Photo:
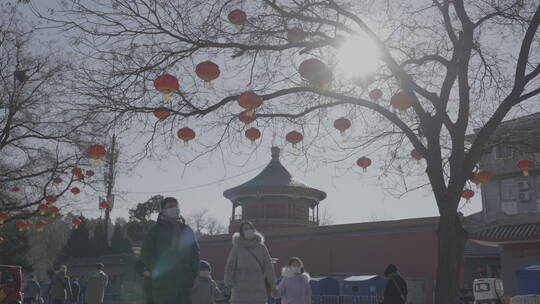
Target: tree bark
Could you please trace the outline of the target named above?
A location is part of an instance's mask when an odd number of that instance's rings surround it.
[[[460,218],[456,211],[441,214],[437,232],[438,236],[438,263],[436,279],[435,294],[435,304],[455,304],[459,303],[459,297],[460,279],[464,249],[467,238],[467,233],[462,227]]]

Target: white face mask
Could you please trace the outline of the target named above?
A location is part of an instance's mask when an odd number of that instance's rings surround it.
[[[301,269],[300,267],[292,266],[291,268],[290,266],[291,271],[296,274],[300,274],[301,273]]]
[[[211,272],[207,270],[201,270],[199,273],[200,276],[206,278],[211,278]]]
[[[244,231],[244,235],[245,239],[250,240],[254,238],[255,232],[255,231],[251,229],[247,229],[245,230]]]
[[[180,212],[179,208],[177,207],[171,207],[173,208],[168,208],[164,210],[165,213],[168,217],[176,219],[177,218],[179,218]]]

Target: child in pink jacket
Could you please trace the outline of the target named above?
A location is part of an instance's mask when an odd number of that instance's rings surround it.
[[[278,291],[274,298],[281,298],[281,304],[311,304],[311,295],[312,293],[310,285],[310,276],[304,269],[302,261],[298,257],[294,257],[289,260],[288,265],[282,269],[282,279],[278,286]]]

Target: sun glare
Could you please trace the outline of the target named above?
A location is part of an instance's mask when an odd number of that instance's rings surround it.
[[[349,37],[343,44],[338,53],[338,68],[346,77],[365,76],[370,73],[375,72],[379,58],[379,52],[374,42],[366,37]]]

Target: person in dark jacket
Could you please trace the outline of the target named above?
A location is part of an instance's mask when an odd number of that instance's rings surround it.
[[[145,269],[144,262],[140,259],[135,262],[134,268],[135,266],[135,272],[139,275],[143,277],[143,291],[145,302],[145,304],[153,304],[152,299],[152,284],[150,276],[146,276],[143,274],[149,270]]]
[[[177,199],[168,196],[160,204],[161,210],[156,225],[152,227],[146,236],[142,246],[141,255],[146,270],[143,274],[152,279],[152,298],[154,304],[191,304],[191,290],[193,283],[199,272],[199,248],[193,231],[180,216]]]
[[[399,273],[397,268],[394,264],[390,264],[383,273],[388,280],[384,292],[383,304],[402,304],[406,303],[407,296],[408,292],[406,283]]]
[[[71,302],[75,304],[79,303],[80,295],[80,285],[77,279],[73,279],[71,283],[72,297]]]
[[[41,294],[41,288],[34,275],[30,275],[30,276],[26,283],[26,286],[23,292],[24,292],[24,303],[27,304],[32,304],[39,303],[39,301]]]
[[[53,300],[49,302],[52,304],[64,304],[67,299],[71,299],[71,289],[69,277],[67,275],[67,266],[61,265],[59,271],[55,272],[52,279],[50,290],[50,299]]]
[[[200,267],[199,276],[195,279],[194,284],[192,291],[192,304],[215,304],[217,300],[224,299],[224,295],[222,291],[218,288],[217,284],[212,278],[211,273],[212,269],[210,264],[206,261],[201,260]]]

